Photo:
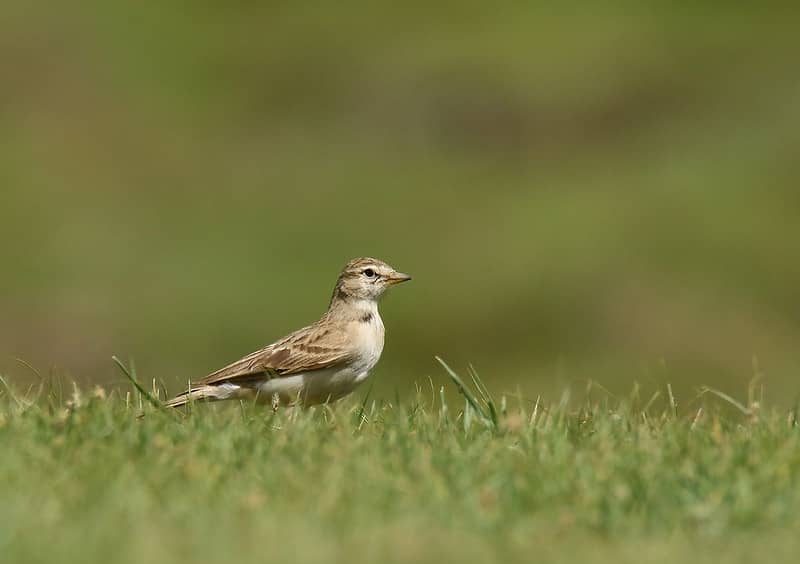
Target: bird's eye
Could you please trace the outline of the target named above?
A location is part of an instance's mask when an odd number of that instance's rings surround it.
[[[373,278],[375,276],[375,272],[373,269],[369,268],[368,268],[363,271],[363,273],[364,275],[369,278]]]

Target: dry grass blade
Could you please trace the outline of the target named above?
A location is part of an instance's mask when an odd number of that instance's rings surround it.
[[[0,383],[2,383],[9,397],[16,403],[18,407],[23,408],[25,407],[23,402],[19,399],[3,376],[0,376]]]
[[[31,364],[23,359],[19,358],[14,358],[15,361],[21,365],[27,368],[34,374],[42,381],[45,380],[43,376],[38,369],[37,369]]]
[[[667,387],[670,405],[672,409],[672,413],[674,417],[678,417],[678,408],[677,401],[673,393],[672,387],[670,383],[667,383]]]
[[[727,394],[718,390],[708,387],[702,387],[699,394],[703,395],[707,393],[710,393],[716,396],[725,401],[746,415],[751,415],[751,410]]]

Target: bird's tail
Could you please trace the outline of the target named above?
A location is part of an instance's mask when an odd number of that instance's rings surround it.
[[[204,385],[191,388],[167,401],[164,405],[170,408],[175,408],[182,407],[190,403],[198,401],[211,401],[227,399],[220,394],[220,389],[216,386]]]

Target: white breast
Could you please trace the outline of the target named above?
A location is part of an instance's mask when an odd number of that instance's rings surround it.
[[[377,308],[377,304],[371,302],[372,308],[363,315],[370,315],[370,320],[366,322],[359,321],[355,328],[356,347],[358,351],[358,360],[355,364],[354,369],[359,375],[359,381],[363,380],[380,359],[384,346],[385,328]]]

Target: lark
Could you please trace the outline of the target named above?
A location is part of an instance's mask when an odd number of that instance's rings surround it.
[[[335,401],[349,394],[366,379],[379,360],[384,346],[385,329],[378,308],[379,300],[390,286],[411,280],[410,276],[399,272],[384,262],[373,258],[358,258],[349,262],[338,277],[328,309],[319,321],[295,332],[191,384],[190,389],[167,402],[168,407],[179,407],[193,401],[211,401],[246,399],[270,404],[274,407],[297,405],[307,406]]]

